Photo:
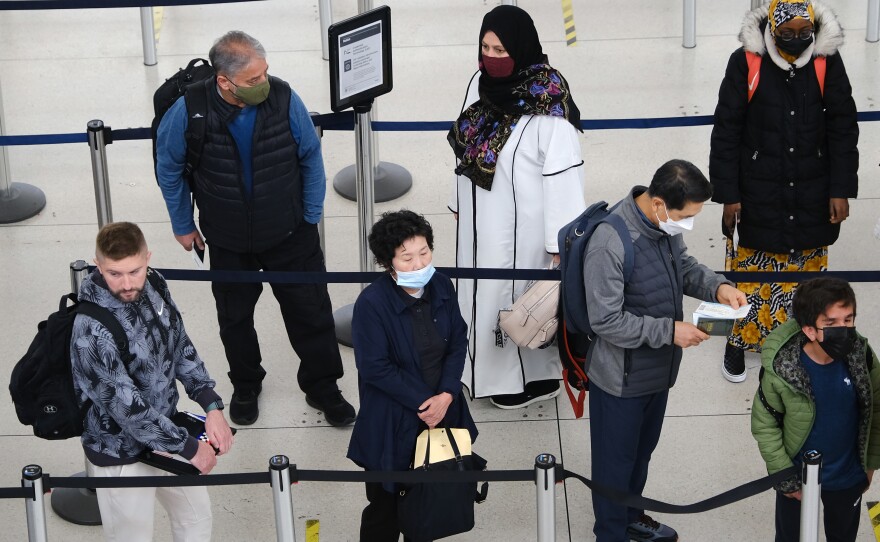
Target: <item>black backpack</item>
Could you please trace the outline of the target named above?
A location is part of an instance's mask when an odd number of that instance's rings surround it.
[[[76,294],[70,293],[61,298],[58,310],[39,323],[37,333],[26,353],[13,368],[9,388],[18,418],[22,424],[33,426],[33,432],[38,437],[51,440],[65,439],[82,435],[84,415],[92,403],[88,401],[80,407],[74,390],[70,356],[71,338],[76,314],[84,314],[95,319],[110,331],[120,352],[129,353],[128,339],[120,323],[108,309],[87,301],[79,301]],[[74,303],[68,306],[69,301]]]
[[[606,202],[600,201],[589,206],[582,214],[559,231],[558,242],[560,253],[561,286],[560,301],[560,324],[557,334],[557,341],[563,369],[562,378],[576,417],[580,418],[583,414],[585,396],[588,386],[585,364],[594,334],[590,325],[586,302],[586,292],[584,278],[584,259],[589,239],[599,224],[606,223],[615,228],[624,246],[624,281],[628,281],[633,271],[634,253],[631,236],[625,223],[621,217],[612,213]],[[573,390],[578,390],[577,398]]]
[[[192,174],[198,167],[203,149],[206,130],[206,119],[208,111],[208,90],[216,72],[206,59],[197,58],[190,61],[186,68],[180,69],[157,89],[153,97],[155,115],[151,125],[151,132],[153,148],[154,172],[157,164],[156,144],[158,129],[164,114],[181,96],[185,96],[187,115],[187,128],[185,134],[187,149],[184,177],[190,185],[192,191]]]

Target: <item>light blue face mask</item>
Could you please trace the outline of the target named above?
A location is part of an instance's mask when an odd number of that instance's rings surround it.
[[[435,267],[430,263],[420,270],[406,272],[395,269],[397,285],[404,288],[417,289],[421,289],[425,287],[435,273]]]

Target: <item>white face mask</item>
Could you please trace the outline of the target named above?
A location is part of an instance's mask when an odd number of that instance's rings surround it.
[[[664,209],[667,216],[667,220],[663,221],[659,219],[659,215],[655,214],[658,220],[660,229],[671,236],[682,234],[684,232],[693,230],[694,220],[694,216],[675,221],[674,221],[669,218],[668,210],[664,204]]]

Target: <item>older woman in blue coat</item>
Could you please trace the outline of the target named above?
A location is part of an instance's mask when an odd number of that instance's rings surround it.
[[[406,210],[384,214],[371,230],[369,244],[378,264],[388,272],[362,291],[355,304],[352,323],[352,336],[359,381],[360,411],[354,427],[347,457],[366,470],[406,470],[412,464],[417,435],[424,429],[440,425],[468,429],[473,442],[478,434],[462,391],[461,379],[466,355],[467,331],[452,283],[448,277],[435,272],[432,264],[433,234],[431,226],[422,216]],[[373,542],[398,541],[400,533],[397,520],[397,498],[393,484],[366,483],[367,505],[362,514],[359,540]]]

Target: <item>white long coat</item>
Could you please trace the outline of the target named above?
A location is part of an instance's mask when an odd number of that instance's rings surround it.
[[[520,118],[499,154],[491,191],[477,187],[465,176],[457,176],[449,208],[459,213],[457,227],[457,267],[543,269],[551,267],[552,254],[558,253],[557,236],[559,229],[579,215],[585,208],[582,160],[577,130],[566,120],[560,117],[524,115]],[[556,347],[534,350],[519,348],[509,340],[502,348],[495,345],[498,310],[509,306],[527,287],[529,281],[478,280],[458,279],[457,286],[459,303],[469,330],[468,358],[462,380],[474,397],[522,393],[526,382],[561,378],[561,365]],[[478,100],[479,71],[469,85],[465,108]]]

